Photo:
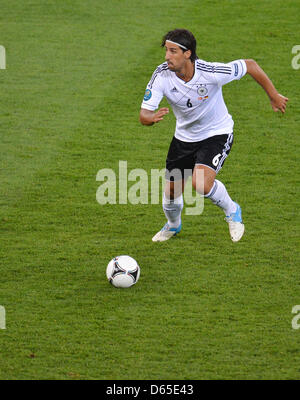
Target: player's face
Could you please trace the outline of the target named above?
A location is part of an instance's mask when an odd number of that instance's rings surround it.
[[[183,52],[183,50],[178,46],[174,44],[166,42],[165,44],[165,48],[166,52],[165,59],[167,61],[169,69],[174,72],[178,72],[182,70],[190,56],[190,51]]]

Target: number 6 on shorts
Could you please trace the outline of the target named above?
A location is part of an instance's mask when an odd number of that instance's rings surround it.
[[[212,163],[215,167],[217,167],[219,163],[221,155],[221,153],[218,154],[213,158]]]

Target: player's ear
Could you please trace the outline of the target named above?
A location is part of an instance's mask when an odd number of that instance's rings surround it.
[[[186,59],[189,59],[190,58],[192,53],[191,50],[188,50],[184,52],[184,55]]]

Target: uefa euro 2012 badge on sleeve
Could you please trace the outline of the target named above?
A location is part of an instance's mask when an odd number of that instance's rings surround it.
[[[150,89],[146,89],[144,97],[144,100],[147,101],[151,98],[152,94],[151,90]]]

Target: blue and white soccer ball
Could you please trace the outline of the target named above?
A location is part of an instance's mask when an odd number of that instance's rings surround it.
[[[107,278],[112,285],[118,288],[126,288],[130,287],[135,284],[136,284],[139,279],[140,275],[140,267],[135,259],[127,255],[121,255],[114,258],[108,263],[106,271]]]

